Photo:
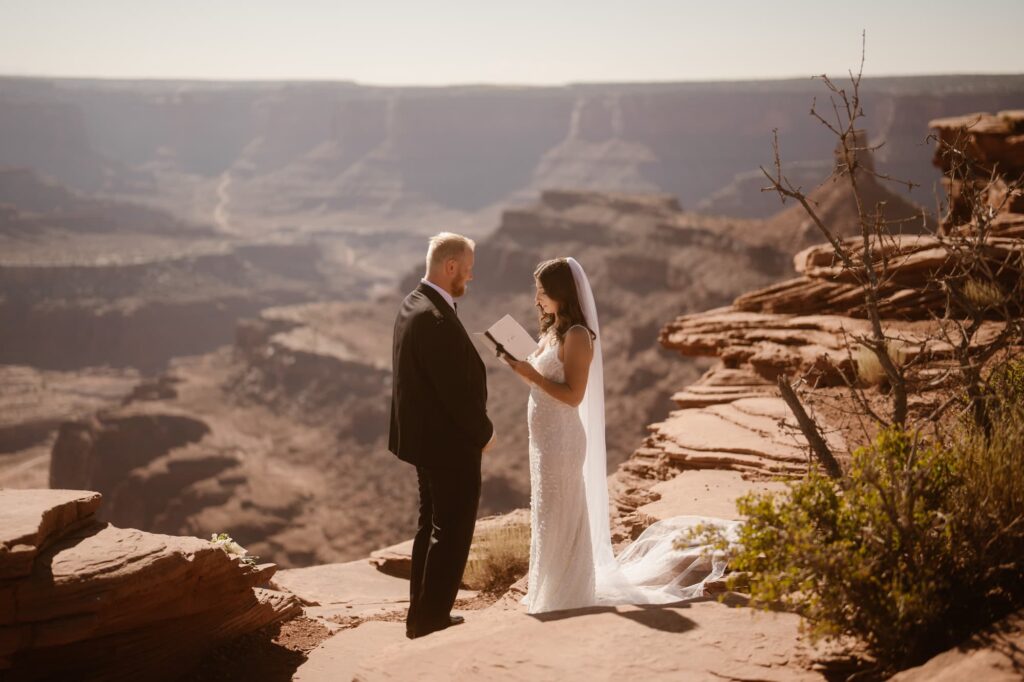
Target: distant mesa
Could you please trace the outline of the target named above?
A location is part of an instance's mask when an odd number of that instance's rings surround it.
[[[170,210],[182,219],[263,234],[292,225],[314,230],[336,230],[339,226],[429,232],[462,223],[480,237],[504,207],[529,203],[548,187],[577,187],[600,191],[663,192],[679,197],[683,205],[708,213],[765,219],[779,208],[749,175],[771,160],[770,135],[777,128],[787,163],[808,187],[826,176],[831,137],[807,118],[806,105],[817,84],[804,80],[733,83],[597,84],[536,88],[377,88],[346,84],[270,83],[264,84],[0,79],[0,165],[30,167],[77,191],[137,201]],[[862,88],[865,113],[873,134],[888,141],[878,160],[880,170],[921,184],[927,197],[938,176],[921,153],[928,121],[941,112],[1018,107],[1024,84],[1019,76],[944,76],[873,79]]]
[[[36,236],[39,231],[64,232],[73,235],[88,233],[131,233],[158,234],[172,238],[195,238],[210,237],[215,234],[209,227],[188,223],[167,212],[138,204],[95,198],[77,193],[54,181],[43,178],[31,168],[0,168],[0,235]]]

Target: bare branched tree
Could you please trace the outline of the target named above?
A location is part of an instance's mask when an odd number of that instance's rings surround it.
[[[849,72],[849,87],[842,87],[827,75],[818,76],[829,92],[827,109],[822,112],[816,99],[809,114],[836,138],[836,163],[830,180],[847,183],[856,208],[857,237],[844,239],[836,225],[826,224],[812,198],[784,175],[777,131],[773,131],[773,169],[760,168],[770,184],[761,191],[775,191],[783,202],[795,200],[830,246],[844,280],[853,281],[863,294],[862,313],[869,322],[869,332],[846,334],[847,366],[855,366],[854,350],[865,349],[881,369],[889,407],[884,414],[873,406],[859,378],[839,371],[860,414],[878,425],[907,429],[911,418],[908,406],[910,392],[945,386],[951,394],[922,421],[936,423],[953,404],[965,407],[980,427],[989,428],[985,371],[991,360],[1024,339],[1021,303],[1024,299],[1024,250],[993,234],[993,222],[1013,197],[1019,197],[1024,178],[1006,178],[971,155],[967,136],[928,138],[937,140],[949,196],[945,220],[937,229],[931,229],[925,213],[894,220],[885,218],[883,201],[868,206],[862,181],[867,177],[913,189],[914,183],[877,172],[870,158],[882,145],[870,146],[859,122],[864,118],[861,91],[865,49],[863,33],[861,61],[857,73]],[[935,289],[933,299],[944,302],[943,309],[929,312],[937,330],[912,342],[887,330],[884,301],[898,286],[899,265],[909,255],[901,249],[903,228],[918,222],[944,256],[926,286]],[[795,392],[779,385],[795,413],[804,415],[800,426],[826,471],[837,477],[835,461],[813,419],[806,415]],[[954,362],[945,371],[924,373],[917,370],[934,363],[941,351]],[[989,322],[996,322],[996,333],[987,332]]]

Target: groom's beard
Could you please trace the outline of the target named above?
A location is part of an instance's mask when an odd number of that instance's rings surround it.
[[[452,294],[453,298],[457,298],[462,296],[466,293],[468,286],[468,282],[462,282],[458,283],[453,283],[452,288]]]

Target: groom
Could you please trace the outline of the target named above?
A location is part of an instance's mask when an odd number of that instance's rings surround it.
[[[410,596],[406,635],[413,639],[462,622],[463,618],[450,615],[467,561],[475,524],[481,484],[481,454],[494,443],[494,430],[486,412],[487,393],[485,367],[457,316],[455,299],[463,295],[472,276],[475,243],[462,235],[442,233],[430,239],[426,262],[426,276],[404,300],[395,322],[393,342],[393,376],[389,450],[416,467],[420,497],[418,527],[413,545]]]

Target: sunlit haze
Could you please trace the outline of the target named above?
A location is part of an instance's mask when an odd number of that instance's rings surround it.
[[[475,83],[547,85],[580,82],[717,80],[799,77],[825,72],[841,74],[860,60],[861,30],[867,30],[867,75],[1024,72],[1024,50],[1020,49],[1020,27],[1024,25],[1024,4],[1018,0],[993,0],[981,11],[967,11],[964,3],[866,0],[856,3],[734,1],[697,3],[664,0],[483,3],[463,0],[345,3],[323,0],[288,2],[109,0],[100,3],[75,0],[0,1],[0,75],[150,78],[294,80],[353,80],[365,84],[420,85]],[[975,48],[962,48],[968,38]]]

